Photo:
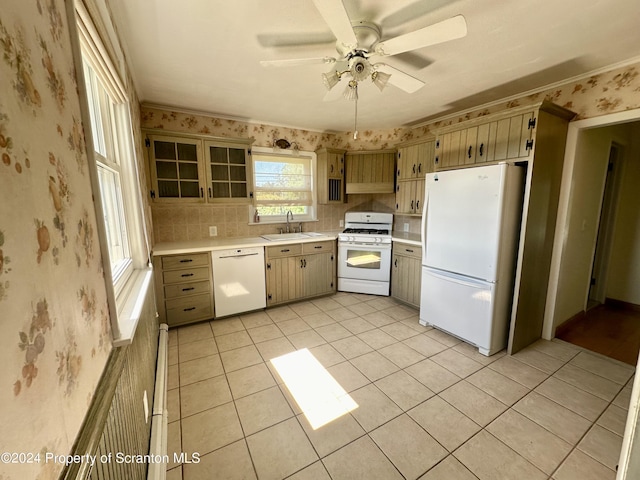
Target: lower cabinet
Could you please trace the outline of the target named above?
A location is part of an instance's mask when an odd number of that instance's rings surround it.
[[[268,247],[265,249],[267,306],[285,303],[307,298],[329,294],[336,291],[336,275],[335,242],[331,241],[316,242]]]
[[[166,323],[170,326],[175,326],[212,318],[214,314],[212,285],[211,262],[209,253],[199,253],[195,254],[173,255],[154,257],[155,282],[159,316],[161,323]]]
[[[421,287],[421,275],[422,251],[420,247],[393,241],[392,260],[391,287],[391,295],[398,300],[419,308],[420,303]]]

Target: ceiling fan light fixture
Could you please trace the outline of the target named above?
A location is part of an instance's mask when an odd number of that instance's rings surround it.
[[[339,76],[337,71],[333,70],[333,71],[327,73],[323,73],[322,76],[323,82],[327,90],[331,90],[340,80],[340,76]]]
[[[387,73],[379,71],[374,71],[371,76],[372,81],[378,88],[382,92],[386,86],[388,82],[391,75]]]
[[[344,97],[348,100],[356,100],[356,102],[358,98],[358,94],[357,90],[358,82],[355,80],[350,80],[344,92]]]

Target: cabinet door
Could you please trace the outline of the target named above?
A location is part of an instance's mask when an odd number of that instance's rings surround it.
[[[266,283],[267,305],[272,305],[295,300],[302,297],[303,293],[302,280],[302,256],[287,257],[268,259],[266,266]]]
[[[471,127],[466,130],[466,136],[465,151],[463,152],[464,160],[461,164],[470,165],[475,163],[476,159],[477,151],[477,147],[478,127]]]
[[[177,137],[153,135],[148,137],[149,158],[152,164],[151,172],[153,185],[151,196],[154,201],[189,200],[199,202],[204,201],[203,187],[200,180],[202,176],[199,161],[201,154],[201,140]]]
[[[230,145],[216,142],[206,141],[205,144],[207,179],[207,197],[211,202],[234,203],[246,203],[249,199],[251,186],[250,165],[248,147],[241,145]]]
[[[420,145],[412,145],[401,148],[398,153],[397,170],[397,180],[406,180],[414,178],[417,176],[419,149],[420,149]]]
[[[406,302],[408,298],[408,286],[409,280],[406,274],[405,261],[406,263],[406,257],[394,254],[392,258],[391,292],[393,297]]]
[[[407,290],[407,302],[415,306],[420,306],[421,288],[421,260],[416,258],[405,257],[404,265],[407,271],[406,275],[408,279]]]
[[[490,123],[486,123],[478,126],[477,133],[476,146],[475,163],[483,163],[488,161],[488,148],[490,127]]]
[[[419,145],[417,164],[418,162],[417,173],[416,178],[420,179],[424,179],[426,174],[434,171],[434,153],[435,141],[431,140],[431,141],[426,142]]]
[[[317,168],[318,204],[344,203],[345,199],[344,190],[344,153],[341,151],[334,151],[327,149],[321,149],[316,152],[317,156]]]
[[[344,175],[344,155],[341,153],[334,153],[330,152],[328,155],[328,171],[327,173],[329,178],[342,178]]]
[[[412,214],[415,210],[415,181],[401,181],[396,187],[396,212],[400,214]]]
[[[303,266],[303,281],[304,291],[303,296],[308,297],[328,294],[334,291],[335,279],[334,280],[335,268],[334,254],[330,252],[312,255],[308,255],[302,258]]]
[[[414,181],[414,197],[415,201],[413,213],[422,214],[425,190],[425,178]]]

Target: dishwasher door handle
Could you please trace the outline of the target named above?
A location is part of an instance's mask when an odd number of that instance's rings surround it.
[[[258,253],[247,253],[249,254],[233,255],[224,256],[216,257],[220,259],[235,258],[240,258],[258,255]]]

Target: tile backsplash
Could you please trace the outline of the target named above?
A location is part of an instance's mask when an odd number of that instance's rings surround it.
[[[152,205],[152,212],[155,243],[164,242],[209,239],[209,226],[217,226],[217,238],[242,237],[252,237],[267,234],[277,233],[285,224],[269,224],[249,225],[248,205],[157,205]],[[340,221],[344,219],[345,213],[350,210],[368,210],[392,212],[395,206],[395,193],[376,195],[347,195],[347,203],[336,205],[318,205],[318,221],[303,223],[303,231],[334,231],[341,230]],[[298,222],[294,219],[293,224],[297,226]]]

